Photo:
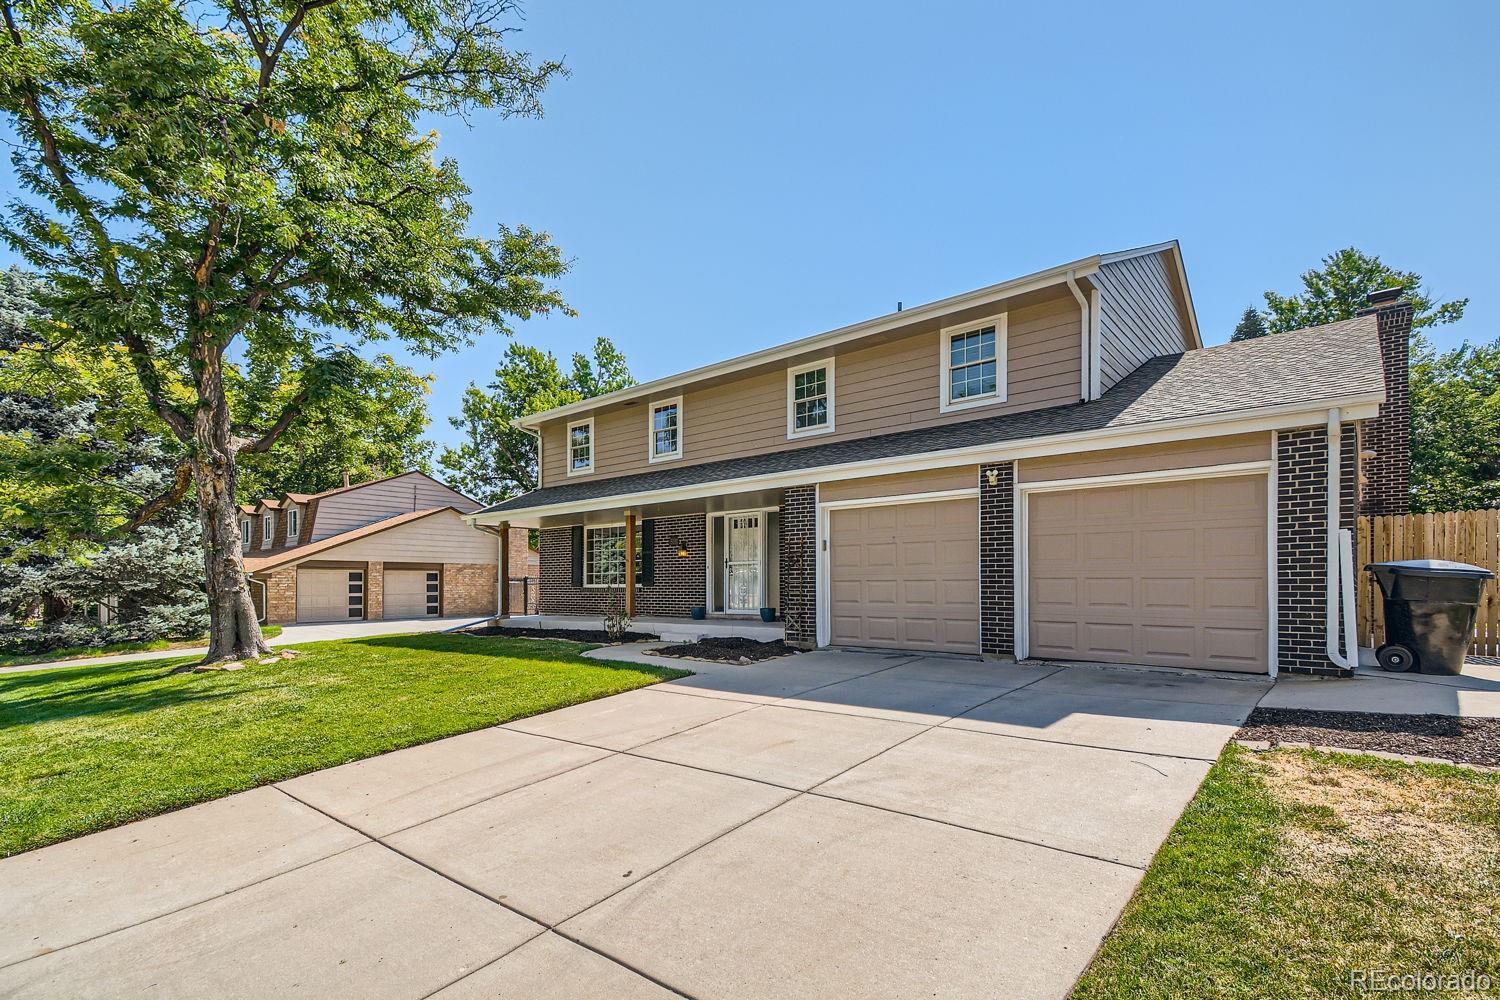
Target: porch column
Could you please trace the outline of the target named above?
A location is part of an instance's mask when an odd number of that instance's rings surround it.
[[[625,578],[626,582],[624,604],[626,618],[633,618],[635,614],[635,589],[636,585],[635,558],[636,553],[635,544],[636,514],[632,513],[625,513]]]
[[[501,618],[509,617],[510,613],[509,583],[510,573],[510,527],[509,522],[502,522],[499,526],[500,535],[499,540],[499,591],[498,614]]]

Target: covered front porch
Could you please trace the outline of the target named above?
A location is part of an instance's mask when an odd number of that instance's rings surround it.
[[[707,637],[741,637],[763,642],[784,639],[784,624],[779,621],[767,623],[757,619],[719,617],[696,620],[690,617],[668,616],[650,616],[631,619],[630,631],[657,634],[665,641],[695,641]],[[591,615],[549,614],[545,615],[514,615],[504,618],[504,624],[509,627],[591,630],[604,630],[604,616]]]

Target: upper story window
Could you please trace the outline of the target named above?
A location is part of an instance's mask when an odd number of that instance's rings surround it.
[[[594,466],[594,420],[591,418],[569,424],[567,428],[567,475],[575,475],[593,472]]]
[[[263,514],[262,521],[262,529],[261,548],[266,549],[272,546],[275,530],[275,514],[271,512]]]
[[[253,522],[248,518],[241,518],[239,526],[242,544],[242,549],[247,550],[251,547]]]
[[[648,460],[652,462],[682,457],[682,398],[678,397],[674,399],[653,402],[649,409],[649,427]]]
[[[965,325],[944,328],[941,335],[940,350],[941,393],[940,410],[947,411],[1001,402],[1006,399],[1006,381],[1007,327],[1005,313],[1000,315]]]
[[[625,525],[585,528],[584,571],[584,585],[591,587],[623,587],[625,583]],[[642,562],[642,533],[639,524],[636,529],[635,548],[635,568],[639,580]]]
[[[286,513],[286,544],[291,545],[297,545],[300,532],[300,508],[289,508]]]
[[[788,370],[788,438],[831,432],[834,428],[834,362],[832,358]]]

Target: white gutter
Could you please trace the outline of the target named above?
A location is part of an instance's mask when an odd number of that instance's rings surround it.
[[[1081,377],[1080,396],[1082,400],[1087,401],[1094,398],[1092,391],[1093,381],[1090,362],[1091,357],[1090,336],[1091,327],[1089,298],[1085,296],[1076,283],[1074,270],[1069,270],[1066,274],[1064,283],[1075,299],[1081,311],[1081,330],[1080,339]]]
[[[1342,415],[1338,406],[1328,409],[1326,434],[1328,447],[1327,474],[1325,564],[1325,642],[1327,656],[1333,664],[1341,669],[1353,671],[1357,660],[1352,544],[1351,532],[1340,527],[1342,456]],[[1339,622],[1341,607],[1344,621],[1344,652],[1340,651]]]

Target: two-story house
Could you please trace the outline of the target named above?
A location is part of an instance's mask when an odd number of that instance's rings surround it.
[[[1341,670],[1353,653],[1339,622],[1350,558],[1340,555],[1339,527],[1351,528],[1356,504],[1377,514],[1405,509],[1408,459],[1406,373],[1411,307],[1387,293],[1358,319],[1203,349],[1180,248],[1176,241],[1084,259],[524,418],[519,424],[541,440],[540,489],[468,516],[479,525],[540,528],[543,615],[596,615],[619,598],[639,617],[754,615],[761,607],[778,608],[789,643],[1164,665],[1255,672]]]
[[[411,471],[369,482],[344,485],[318,494],[292,493],[241,506],[242,557],[261,619],[273,623],[337,621],[487,615],[497,611],[499,532],[468,524],[461,515],[478,510],[482,505],[419,471]],[[505,534],[515,551],[507,561],[514,565],[527,558],[525,529]]]

